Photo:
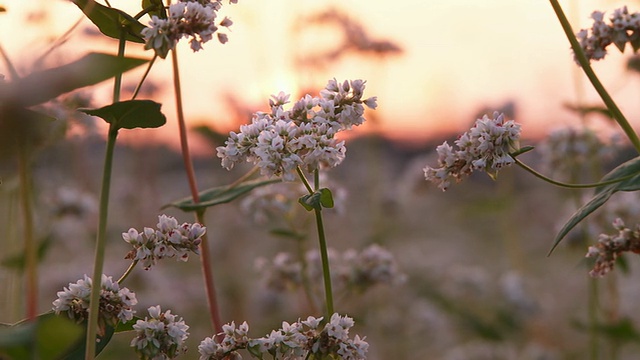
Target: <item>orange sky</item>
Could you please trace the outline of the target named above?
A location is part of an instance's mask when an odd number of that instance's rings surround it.
[[[568,44],[548,2],[537,0],[406,0],[395,2],[372,0],[328,1],[306,0],[240,0],[238,5],[224,6],[221,15],[229,15],[234,21],[227,45],[212,41],[204,45],[204,51],[193,54],[183,42],[180,55],[187,116],[192,124],[205,121],[221,128],[234,126],[228,106],[222,99],[227,92],[256,109],[264,110],[269,95],[280,91],[293,92],[313,81],[317,90],[330,78],[368,80],[367,94],[379,96],[379,106],[376,115],[384,132],[395,137],[435,135],[444,129],[465,130],[478,109],[484,106],[497,107],[511,99],[518,105],[517,120],[522,123],[525,136],[544,134],[551,127],[576,121],[576,117],[562,108],[562,103],[576,99],[574,83],[576,74]],[[64,32],[81,14],[75,6],[63,0],[0,0],[9,11],[0,15],[0,43],[22,69],[28,69],[33,55],[41,53],[53,37]],[[351,55],[321,71],[296,68],[293,58],[297,54],[308,54],[334,44],[339,33],[320,27],[309,27],[292,32],[294,21],[333,6],[338,6],[355,20],[363,24],[373,37],[392,40],[404,49],[404,55],[380,59]],[[606,60],[595,65],[596,70],[631,119],[639,114],[640,79],[625,72],[621,55],[613,50]],[[625,3],[617,1],[580,0],[578,9],[574,9],[575,2],[563,1],[566,11],[570,12],[576,29],[587,25],[589,12],[596,9],[611,11]],[[114,42],[87,42],[76,36],[53,57],[70,60],[89,50],[116,53]],[[164,90],[161,95],[170,96],[170,61],[164,60],[155,65],[151,76]],[[166,128],[174,131],[174,109],[169,96],[161,100],[170,122]],[[38,23],[25,24],[25,16],[39,7],[43,9]],[[140,1],[112,0],[112,5],[124,9],[133,2],[137,7]],[[585,99],[596,101],[597,97],[584,82]],[[173,131],[163,131],[153,136],[165,138],[173,136]],[[49,37],[41,36],[43,23]],[[630,6],[630,11],[640,11],[640,6]],[[134,49],[133,53],[145,56],[150,55]],[[108,86],[103,86],[102,93],[109,94]],[[137,80],[138,73],[132,73],[131,81]],[[6,72],[2,63],[0,73]]]

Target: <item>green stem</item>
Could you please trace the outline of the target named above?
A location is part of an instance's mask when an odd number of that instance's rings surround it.
[[[598,279],[588,278],[588,289],[589,293],[588,300],[589,332],[589,359],[594,360],[599,359],[600,346],[599,345],[598,318],[599,298],[598,283]]]
[[[99,209],[98,230],[96,238],[94,262],[94,269],[93,273],[87,324],[87,332],[85,350],[85,360],[94,359],[96,350],[96,337],[98,328],[99,308],[99,302],[101,287],[101,281],[104,264],[106,241],[106,230],[108,214],[109,198],[113,159],[114,150],[118,133],[118,128],[114,123],[110,123],[108,131],[103,171],[102,185],[101,189]],[[120,97],[122,78],[122,72],[115,76],[113,96],[113,103],[119,102]],[[121,29],[118,50],[118,57],[123,58],[126,44],[125,37],[125,31]]]
[[[597,183],[575,184],[560,182],[547,177],[533,169],[527,165],[523,163],[516,158],[514,158],[516,164],[536,177],[540,178],[542,180],[550,183],[557,186],[567,188],[577,189],[590,188],[594,188],[604,186],[621,182],[632,178],[638,176],[638,174],[631,174],[623,177]]]
[[[112,123],[109,128],[105,158],[104,163],[102,184],[99,209],[99,218],[98,229],[95,248],[94,267],[91,289],[89,315],[87,326],[86,348],[85,359],[92,359],[95,357],[96,345],[96,338],[98,326],[99,308],[99,302],[101,286],[101,280],[104,263],[106,240],[106,229],[108,213],[108,208],[113,156],[118,130]]]
[[[20,195],[22,206],[22,212],[24,224],[24,234],[23,232],[25,247],[24,251],[25,253],[26,297],[27,301],[26,308],[26,316],[28,320],[36,319],[37,313],[38,286],[37,259],[37,247],[34,240],[33,229],[33,216],[31,200],[31,183],[32,177],[29,158],[30,151],[28,144],[24,144],[18,150],[19,162]]]
[[[140,90],[150,71],[154,63],[157,58],[157,54],[154,54],[154,55],[150,62],[149,63],[147,68],[140,81],[136,87],[133,94],[131,99],[134,100],[137,96]]]
[[[321,209],[315,208],[314,211],[316,220],[322,264],[324,284],[325,293],[326,317],[327,322],[334,312],[333,296],[329,262],[327,244],[325,235]],[[301,168],[297,166],[296,170],[306,188],[312,195],[314,191],[304,175]],[[317,169],[314,173],[314,188],[319,189],[319,173]]]
[[[184,116],[177,52],[175,49],[171,51],[174,82],[174,90],[179,130],[179,135],[182,155],[189,186],[192,197],[195,204],[200,202],[199,194],[196,182],[195,173],[190,155],[187,136],[186,123]],[[222,332],[222,325],[214,282],[207,232],[201,237],[200,252],[201,264],[211,321],[216,333]],[[196,211],[196,220],[204,226],[204,210]]]
[[[640,152],[640,140],[628,121],[623,114],[602,84],[591,67],[589,61],[586,57],[572,29],[570,24],[561,7],[558,0],[549,0],[569,41],[578,61],[584,72],[600,96],[607,107],[611,112],[616,121],[623,130],[637,151]]]
[[[130,274],[137,264],[138,262],[138,260],[134,260],[130,265],[125,272],[117,281],[118,284],[121,284]]]
[[[322,217],[320,209],[314,209],[318,232],[322,264],[324,282],[326,309],[326,316],[325,320],[328,321],[334,312],[332,288],[330,271],[328,253],[326,240],[324,230]]]

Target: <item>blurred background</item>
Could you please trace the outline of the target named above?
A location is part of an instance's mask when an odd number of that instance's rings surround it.
[[[368,123],[347,134],[347,159],[328,174],[334,193],[340,194],[340,206],[327,212],[328,241],[337,254],[378,244],[394,255],[397,280],[362,288],[341,288],[336,308],[356,319],[355,332],[368,338],[371,359],[634,359],[640,338],[635,300],[640,294],[633,257],[604,279],[590,280],[584,254],[601,232],[612,233],[611,220],[624,215],[631,226],[639,213],[636,194],[621,194],[547,257],[555,233],[590,193],[553,188],[517,168],[504,169],[495,183],[485,174],[476,174],[444,193],[424,181],[423,167],[436,165],[435,147],[467,130],[478,116],[500,110],[523,125],[523,145],[538,146],[521,159],[561,181],[593,182],[617,164],[634,156],[609,119],[598,112],[578,111],[602,105],[573,61],[569,45],[548,2],[529,0],[510,2],[492,0],[406,1],[394,4],[375,1],[240,0],[238,5],[224,5],[222,13],[233,20],[228,43],[206,42],[204,50],[193,54],[184,41],[179,47],[185,106],[199,183],[201,189],[230,183],[250,169],[247,165],[231,172],[222,169],[214,147],[222,145],[227,132],[249,121],[253,112],[268,109],[268,96],[284,90],[297,98],[308,92],[314,95],[331,79],[367,79],[366,96],[378,96],[379,109],[366,113]],[[103,123],[75,112],[76,108],[108,105],[112,84],[107,83],[68,94],[39,108],[59,119],[45,148],[34,158],[37,234],[43,252],[40,267],[40,311],[48,311],[57,291],[91,272],[105,132]],[[312,222],[298,221],[295,240],[275,230],[287,225],[272,214],[259,216],[251,197],[207,211],[215,273],[224,321],[248,322],[255,337],[312,312],[299,287],[268,287],[273,271],[268,262],[283,251],[294,257],[317,246]],[[160,129],[122,131],[116,152],[105,272],[118,277],[130,264],[123,257],[129,250],[120,234],[131,228],[155,227],[158,214],[165,213],[192,222],[192,215],[160,207],[189,193],[178,149],[170,61],[158,61],[141,95],[161,102],[169,123]],[[104,38],[73,4],[66,1],[0,0],[0,45],[21,74],[70,62],[88,51],[116,52],[116,42]],[[198,258],[194,257],[187,263],[166,260],[150,271],[136,270],[125,285],[139,296],[138,315],[157,303],[184,317],[191,327],[190,352],[183,358],[197,358],[197,343],[210,334]],[[0,164],[0,285],[0,323],[14,323],[24,316],[20,253],[22,248],[15,160],[2,158]],[[640,86],[635,59],[628,49],[624,55],[612,49],[606,59],[593,66],[632,123],[638,124]],[[562,2],[576,30],[590,26],[589,15],[595,9],[610,12],[625,4],[631,12],[640,10],[640,4],[596,0]],[[127,334],[118,335],[101,358],[108,359],[131,355]],[[113,0],[111,4],[132,14],[139,10],[139,2]],[[130,95],[143,70],[126,73],[125,87]],[[128,56],[151,57],[140,45],[127,48]],[[285,201],[301,220],[308,215]],[[6,63],[0,61],[0,74],[7,74]]]

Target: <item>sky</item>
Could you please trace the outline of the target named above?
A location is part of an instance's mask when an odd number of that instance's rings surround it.
[[[192,53],[186,41],[180,45],[179,52],[186,116],[191,125],[204,123],[225,131],[237,128],[238,120],[228,100],[229,96],[252,111],[266,110],[269,95],[282,91],[297,94],[304,88],[316,93],[330,78],[367,80],[366,96],[378,96],[379,109],[367,115],[376,120],[377,130],[392,138],[415,141],[441,136],[446,132],[463,132],[468,128],[481,108],[496,109],[511,101],[516,105],[516,120],[522,124],[524,137],[538,137],[557,127],[578,123],[578,118],[562,106],[579,98],[586,103],[597,104],[598,98],[573,62],[568,43],[548,1],[535,0],[406,0],[393,2],[374,0],[323,1],[311,0],[239,0],[238,5],[224,5],[219,15],[230,17],[234,22],[226,45],[213,41],[205,43],[203,51]],[[36,54],[44,52],[53,39],[66,31],[82,15],[75,6],[64,0],[0,0],[9,12],[0,15],[0,43],[20,69],[27,72]],[[383,57],[349,54],[321,68],[302,66],[294,60],[302,56],[308,58],[333,48],[341,42],[342,34],[334,28],[310,23],[303,20],[335,7],[364,27],[371,38],[393,42],[402,49],[402,54]],[[632,119],[640,114],[640,78],[625,71],[623,60],[631,54],[628,48],[624,56],[615,50],[605,60],[594,64],[595,69],[622,109]],[[169,120],[165,130],[155,132],[153,136],[171,141],[175,134],[170,61],[165,59],[154,65],[150,78],[159,88],[159,96]],[[80,31],[50,56],[51,62],[73,60],[88,51],[117,52],[114,41],[84,40]],[[589,25],[589,15],[593,10],[612,11],[626,3],[609,0],[572,0],[561,2],[572,21],[575,30]],[[111,5],[132,13],[136,12],[139,1],[112,0]],[[111,91],[110,84],[98,87],[98,101],[106,104]],[[139,45],[128,49],[128,55],[150,57]],[[134,84],[140,75],[140,71],[133,71],[124,79]],[[627,3],[631,11],[640,11],[640,3]],[[374,131],[372,124],[356,131]],[[4,64],[0,64],[0,73],[6,73]],[[93,26],[86,21],[82,26],[89,29]]]

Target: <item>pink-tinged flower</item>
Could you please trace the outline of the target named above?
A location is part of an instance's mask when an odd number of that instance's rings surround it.
[[[132,346],[141,359],[172,359],[185,352],[186,352],[185,342],[189,335],[188,331],[189,327],[182,319],[175,315],[168,310],[163,313],[160,306],[153,306],[148,308],[149,316],[137,321],[133,326],[136,335],[131,342]]]
[[[296,102],[289,111],[283,107],[289,100],[289,95],[281,93],[272,96],[269,101],[271,113],[258,112],[254,116],[251,124],[241,126],[240,133],[231,132],[225,146],[217,147],[217,156],[222,159],[222,166],[230,170],[239,162],[249,162],[259,166],[263,175],[270,176],[281,176],[287,181],[295,178],[294,172],[299,166],[311,171],[325,167],[335,167],[344,160],[346,151],[344,142],[336,138],[337,133],[361,124],[365,121],[364,114],[364,106],[374,109],[377,105],[375,97],[362,99],[365,84],[363,80],[346,81],[340,84],[333,78],[320,93],[320,98],[307,95]]]
[[[473,127],[458,138],[455,142],[456,149],[446,142],[437,147],[438,161],[438,167],[426,166],[424,170],[426,180],[434,183],[444,192],[449,186],[451,181],[460,182],[464,177],[469,175],[475,170],[485,171],[493,177],[504,167],[512,165],[515,161],[509,153],[519,148],[520,126],[514,120],[505,121],[502,113],[494,112],[492,119],[485,115],[481,119],[477,119]]]
[[[179,260],[184,261],[188,261],[189,251],[199,255],[199,245],[202,241],[201,238],[206,232],[206,228],[198,223],[193,224],[185,223],[179,225],[177,220],[172,217],[164,215],[160,215],[156,230],[149,228],[144,228],[144,232],[140,233],[135,229],[131,229],[127,232],[122,234],[123,239],[130,244],[133,248],[126,256],[125,258],[141,262],[146,270],[156,264],[158,260],[168,257],[175,257]]]
[[[109,276],[103,274],[101,278],[101,285],[99,311],[99,322],[102,333],[105,325],[114,326],[119,322],[126,322],[132,319],[135,312],[132,307],[138,303],[135,294],[127,288],[122,287]],[[84,278],[79,280],[75,283],[71,283],[61,291],[57,293],[58,298],[53,303],[53,309],[56,314],[66,312],[70,318],[79,323],[85,321],[88,317],[88,310],[90,306],[90,296],[92,285],[92,279],[84,274]]]
[[[174,49],[179,40],[185,37],[190,37],[190,47],[194,52],[202,49],[202,45],[213,38],[213,34],[217,35],[218,40],[223,44],[228,41],[227,35],[219,32],[216,23],[217,13],[222,6],[221,0],[209,1],[194,1],[182,0],[168,6],[168,18],[164,19],[153,15],[148,27],[144,28],[141,33],[145,40],[145,49],[153,49],[160,58],[165,58],[170,50]],[[226,17],[217,25],[229,28],[233,22]],[[232,1],[229,3],[238,3]]]

